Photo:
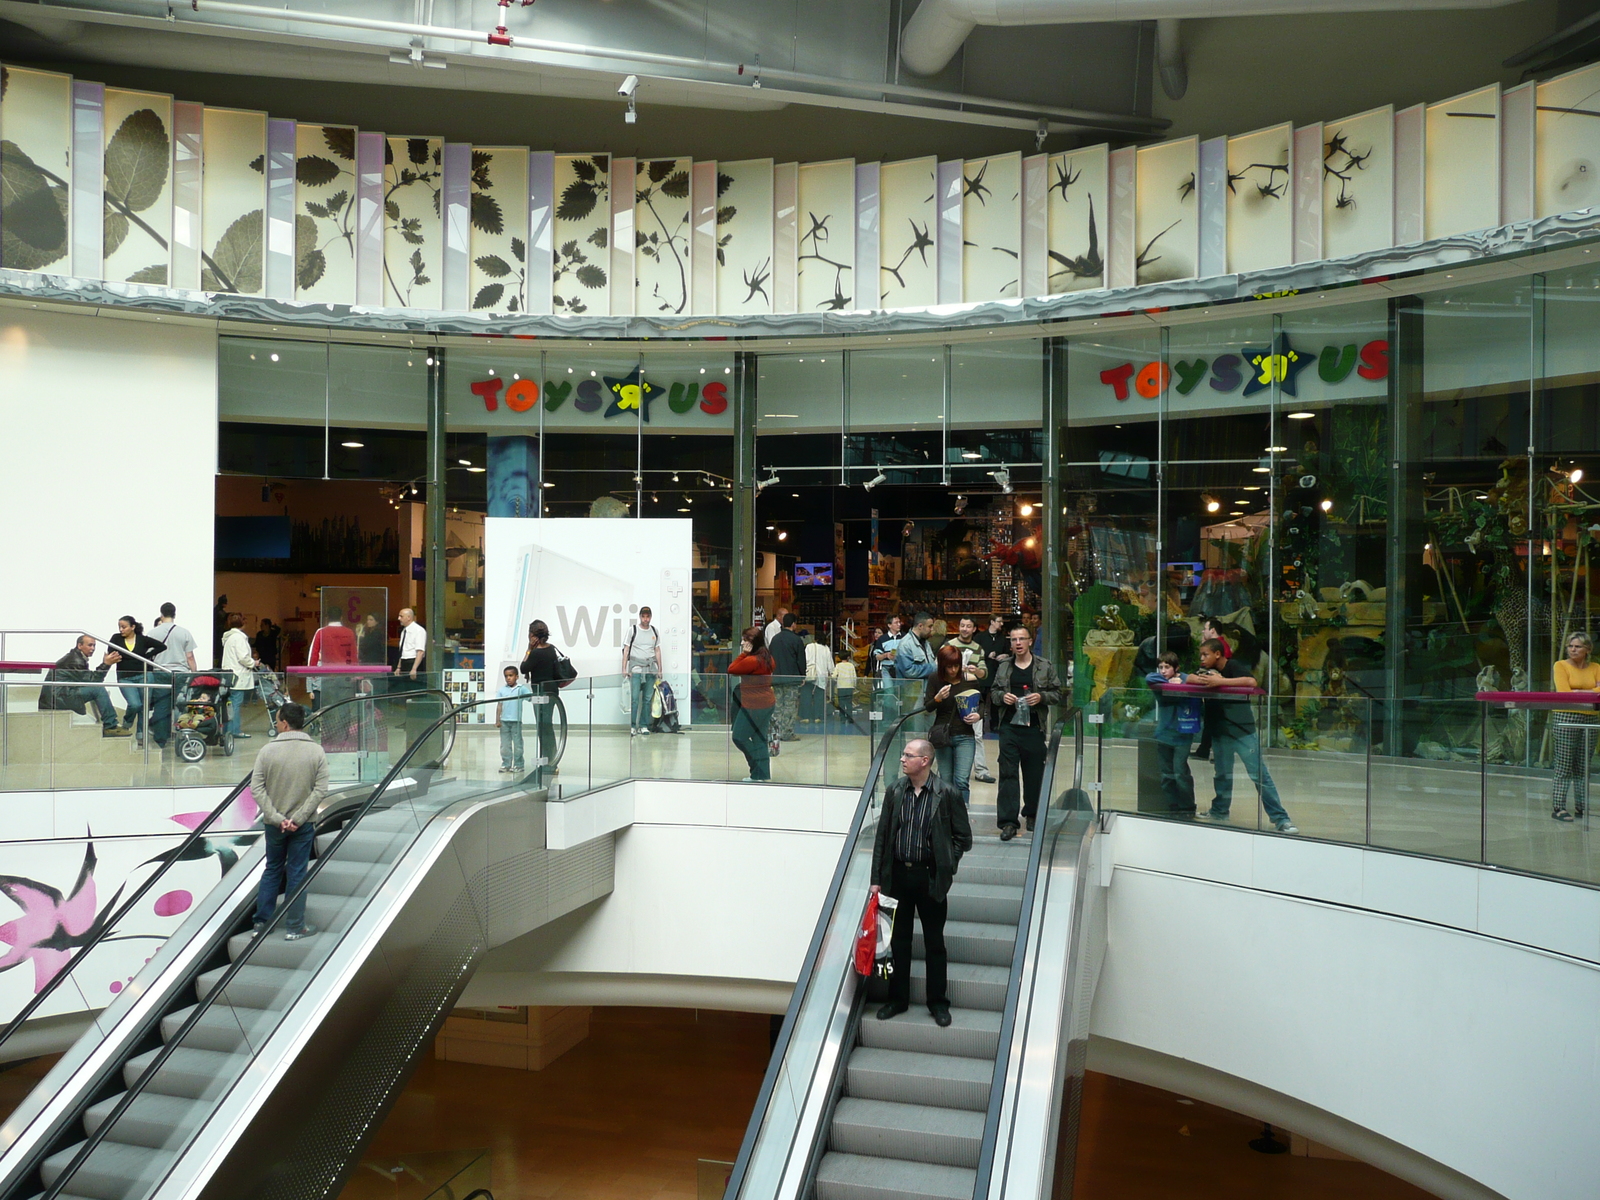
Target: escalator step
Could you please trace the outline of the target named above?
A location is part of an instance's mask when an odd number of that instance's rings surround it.
[[[215,1005],[202,1014],[198,1022],[184,1037],[184,1047],[223,1052],[243,1051],[252,1046],[260,1046],[276,1027],[281,1015],[278,1011],[242,1008],[226,1005]],[[162,1017],[161,1030],[163,1041],[172,1041],[196,1006],[190,1006]]]
[[[253,961],[241,967],[227,986],[226,1002],[234,1006],[259,1009],[272,1009],[299,995],[312,977],[313,973],[280,967],[258,966]],[[198,997],[206,1000],[230,968],[219,967],[198,976],[195,984]]]
[[[230,1087],[250,1062],[250,1056],[242,1053],[226,1053],[183,1046],[174,1051],[145,1090],[152,1093],[194,1099],[216,1099]],[[125,1084],[132,1088],[145,1073],[159,1052],[159,1048],[132,1058],[123,1066]]]
[[[90,1200],[140,1200],[160,1182],[176,1157],[175,1153],[115,1142],[102,1142],[69,1180],[73,1192]],[[79,1142],[48,1158],[41,1165],[40,1174],[47,1187],[53,1185],[84,1143]]]
[[[963,856],[958,868],[954,886],[970,883],[1010,886],[1020,888],[1025,881],[1027,868],[1026,859],[1018,856],[997,854],[975,858],[971,855]]]
[[[984,1113],[949,1108],[848,1097],[838,1101],[831,1126],[829,1148],[843,1152],[958,1167],[976,1168],[985,1120]]]
[[[820,1162],[816,1178],[817,1200],[971,1200],[975,1189],[976,1170],[925,1163],[900,1161],[846,1153],[828,1152]]]
[[[890,1100],[937,1107],[983,1112],[987,1109],[995,1064],[992,1059],[970,1058],[941,1053],[858,1047],[850,1055],[846,1069],[846,1089],[849,1096],[865,1099]]]
[[[969,1009],[982,1009],[998,1012],[1003,1009],[1010,976],[1009,968],[958,962],[951,962],[948,968],[949,998],[952,1004]],[[911,992],[913,1005],[926,1005],[926,980],[925,963],[914,960],[911,975]]]
[[[414,841],[415,831],[414,826],[385,830],[369,828],[365,822],[351,833],[339,847],[337,856],[341,861],[392,862]],[[316,843],[319,856],[326,853],[339,833],[335,832],[317,836]]]
[[[948,917],[953,920],[1010,925],[1013,929],[1019,921],[1022,901],[1022,887],[1018,885],[1002,885],[978,883],[958,875],[948,895]]]
[[[310,894],[360,896],[369,894],[388,876],[390,868],[388,864],[362,861],[346,861],[342,855],[323,864],[309,885]]]
[[[119,1117],[114,1130],[116,1142],[156,1149],[179,1150],[203,1123],[213,1106],[208,1102],[173,1096],[145,1093],[136,1096],[126,1112]],[[91,1106],[84,1114],[84,1129],[92,1136],[121,1100],[123,1093]]]
[[[944,1028],[937,1026],[924,1006],[920,1004],[889,1021],[873,1020],[871,1006],[860,1025],[859,1041],[862,1046],[880,1049],[950,1054],[985,1060],[991,1064],[998,1050],[1001,1015],[999,1011],[951,1007],[952,1025]]]
[[[947,920],[944,931],[947,952],[951,964],[960,963],[980,964],[1010,968],[1017,929],[1015,924],[1008,925],[980,922]],[[914,956],[923,956],[923,937],[919,922],[914,938]]]

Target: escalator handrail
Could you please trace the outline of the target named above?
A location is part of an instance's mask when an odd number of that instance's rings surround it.
[[[46,985],[31,998],[0,1033],[0,1050],[66,982],[79,963],[85,961],[93,949],[113,934],[133,909],[177,863],[184,861],[183,855],[201,840],[219,819],[250,786],[253,771],[230,790],[220,804],[181,841],[165,862],[144,881],[115,912],[102,921],[98,918],[95,933]],[[373,700],[371,696],[354,696],[331,704],[313,714],[308,723],[345,704]],[[447,700],[445,693],[437,692]]]
[[[1055,774],[1065,721],[1053,731],[1039,792],[1044,801],[1036,823],[1023,884],[1022,900],[998,1042],[996,1067],[992,1080],[977,1168],[973,1200],[986,1200],[999,1136],[999,1123],[1007,1079],[1005,1065],[1015,1033],[1023,970],[1028,944],[1027,932],[1031,924],[1046,833],[1046,816],[1051,808]],[[1074,791],[1082,786],[1083,711],[1073,706],[1066,718],[1073,724],[1075,748]]]
[[[847,870],[856,847],[886,759],[895,738],[907,721],[922,714],[920,707],[900,717],[883,735],[871,761],[850,826],[844,837],[840,856],[821,907],[818,919],[795,983],[780,1032],[769,1057],[769,1062],[732,1170],[724,1191],[724,1200],[737,1200],[796,1026],[800,1012],[819,966],[822,947],[841,894]]]
[[[326,862],[334,858],[338,849],[395,780],[409,767],[413,755],[427,745],[435,733],[469,709],[500,702],[494,698],[468,702],[450,708],[420,736],[413,739],[402,756],[381,780],[355,815],[346,821],[326,851],[313,861],[300,886],[280,904],[271,922],[230,965],[204,999],[200,1000],[130,1088],[123,1092],[114,1106],[79,1148],[54,1181],[36,1200],[57,1200],[94,1150],[102,1143],[139,1096],[219,998],[227,994],[230,985],[299,898],[308,894],[308,889]],[[407,699],[430,693],[426,692],[406,692]]]

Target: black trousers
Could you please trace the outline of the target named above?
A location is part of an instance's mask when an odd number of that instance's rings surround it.
[[[1003,722],[996,729],[999,745],[996,803],[997,826],[1020,825],[1019,816],[1031,820],[1036,817],[1047,747],[1043,729],[1039,725],[1019,726],[1003,723],[1011,710],[997,708]]]
[[[934,900],[930,892],[934,869],[931,863],[912,864],[895,861],[889,894],[899,902],[891,942],[894,970],[889,989],[890,1002],[910,1004],[912,954],[914,934],[913,915],[921,922],[924,939],[924,957],[927,974],[927,1002],[929,1006],[948,1005],[948,957],[944,937],[948,906],[946,900]]]

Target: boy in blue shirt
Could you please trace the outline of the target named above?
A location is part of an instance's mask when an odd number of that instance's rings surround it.
[[[497,723],[500,729],[501,773],[521,774],[524,770],[524,754],[522,732],[522,718],[525,699],[532,696],[531,690],[520,682],[517,667],[507,666],[502,673],[505,681],[495,695],[501,702],[497,707]]]
[[[1194,816],[1197,810],[1194,782],[1188,762],[1191,740],[1201,726],[1202,710],[1200,700],[1192,695],[1168,694],[1164,685],[1185,683],[1185,677],[1179,670],[1180,659],[1176,652],[1168,650],[1159,656],[1157,669],[1146,676],[1157,701],[1156,739],[1163,793],[1174,816]]]

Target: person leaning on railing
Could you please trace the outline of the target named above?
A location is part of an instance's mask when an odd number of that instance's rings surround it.
[[[1207,698],[1204,702],[1204,728],[1211,734],[1214,768],[1214,797],[1205,817],[1222,823],[1228,819],[1232,800],[1234,758],[1240,757],[1252,782],[1256,785],[1263,807],[1278,833],[1293,834],[1298,832],[1281,802],[1274,783],[1263,762],[1251,700],[1245,697]],[[1224,659],[1224,647],[1219,639],[1207,638],[1200,645],[1200,669],[1187,677],[1187,683],[1204,687],[1261,689],[1256,677],[1236,659]]]
[[[1600,718],[1593,707],[1556,709],[1552,717],[1554,755],[1552,819],[1569,822],[1575,818],[1566,806],[1569,787],[1575,792],[1575,816],[1580,819],[1586,814],[1589,764],[1595,745],[1594,732]],[[1553,664],[1554,685],[1558,692],[1600,693],[1600,667],[1590,660],[1594,643],[1586,633],[1573,633],[1566,641],[1566,658]]]
[[[773,658],[766,649],[761,626],[751,626],[742,633],[741,653],[728,667],[729,674],[742,677],[729,693],[734,710],[731,735],[732,741],[746,758],[750,773],[744,781],[765,781],[770,779],[770,750],[768,738],[774,700],[771,678],[774,668]]]
[[[56,662],[41,688],[38,708],[42,711],[67,710],[82,714],[90,704],[94,705],[102,725],[102,734],[106,737],[131,737],[131,729],[119,725],[116,712],[103,681],[109,669],[120,661],[121,656],[109,646],[99,666],[93,668],[88,665],[97,643],[91,635],[81,635],[73,649]]]

